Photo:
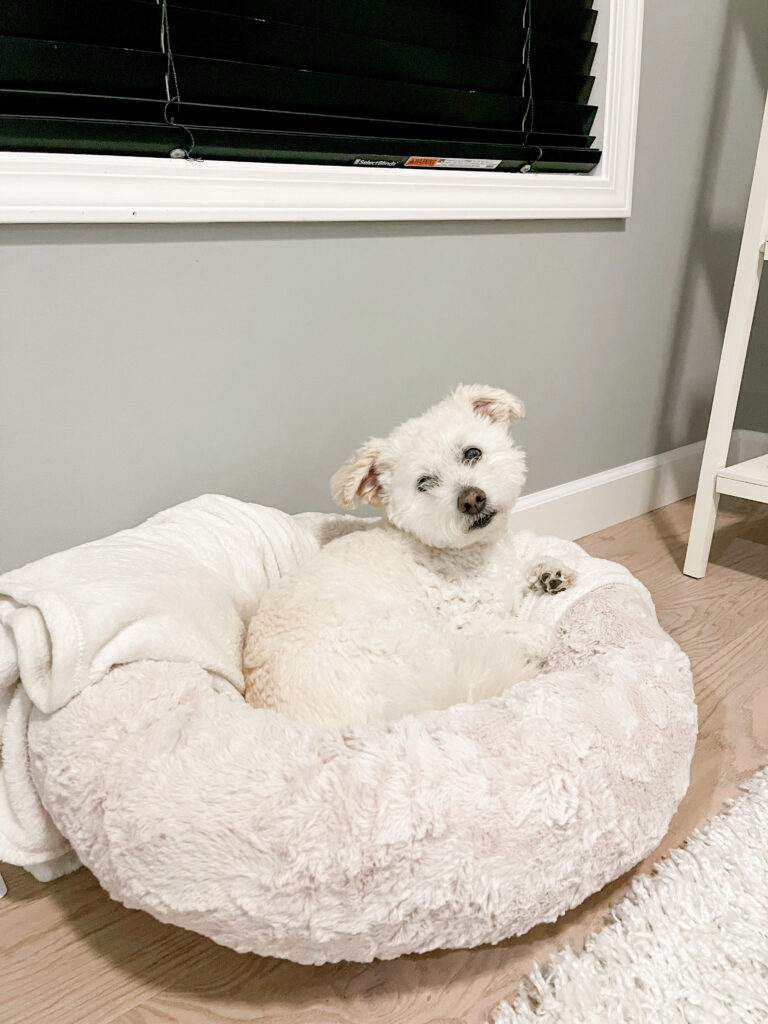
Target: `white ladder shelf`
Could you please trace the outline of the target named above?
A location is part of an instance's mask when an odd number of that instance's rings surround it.
[[[720,493],[768,502],[768,454],[733,466],[725,466],[739,394],[762,270],[768,254],[768,98],[764,113],[754,173],[729,311],[697,492],[684,569],[686,575],[699,578],[704,576],[708,562]]]

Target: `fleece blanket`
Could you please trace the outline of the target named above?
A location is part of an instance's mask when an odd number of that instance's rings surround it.
[[[199,671],[213,690],[242,693],[241,648],[245,628],[265,587],[315,552],[320,545],[349,530],[370,527],[373,521],[355,517],[307,513],[296,516],[218,495],[207,495],[160,513],[138,527],[50,556],[0,577],[0,860],[23,866],[45,881],[79,865],[67,842],[42,805],[30,771],[27,735],[32,709],[54,716],[77,696],[105,678],[115,667],[150,662],[186,665]],[[647,591],[622,566],[588,557],[580,548],[568,542],[521,532],[513,538],[518,557],[529,560],[542,553],[569,561],[581,573],[576,586],[556,599],[541,602],[532,594],[522,614],[559,619],[575,603],[596,587],[618,582],[633,589],[639,601],[654,615]]]
[[[29,775],[26,735],[31,708],[53,713],[66,705],[76,694],[102,679],[114,666],[145,660],[195,664],[208,674],[212,686],[243,690],[240,656],[244,629],[264,588],[333,537],[366,523],[357,517],[308,513],[293,517],[276,510],[217,495],[206,495],[159,513],[136,528],[56,554],[0,576],[0,861],[21,865],[45,880],[77,865],[67,854],[69,846],[44,810]]]

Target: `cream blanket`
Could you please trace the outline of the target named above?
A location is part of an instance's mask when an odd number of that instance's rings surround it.
[[[263,589],[330,538],[366,522],[351,516],[327,516],[309,513],[292,517],[280,511],[217,495],[206,495],[159,513],[136,528],[56,554],[0,576],[0,861],[24,866],[45,881],[77,866],[68,845],[44,809],[29,775],[26,736],[31,708],[54,713],[116,666],[144,660],[195,664],[208,672],[214,686],[243,690],[240,655],[244,628]]]

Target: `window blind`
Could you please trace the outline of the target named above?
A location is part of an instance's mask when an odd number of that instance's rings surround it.
[[[597,110],[590,102],[596,13],[590,0],[353,0],[180,0],[174,4],[151,0],[5,0],[0,7],[0,145],[1,149],[383,166],[589,172],[601,158],[591,131]]]

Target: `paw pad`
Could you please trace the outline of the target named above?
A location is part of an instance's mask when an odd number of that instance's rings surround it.
[[[531,582],[531,588],[549,594],[557,594],[562,592],[572,585],[575,580],[575,573],[565,568],[546,568],[540,565],[534,572]]]

